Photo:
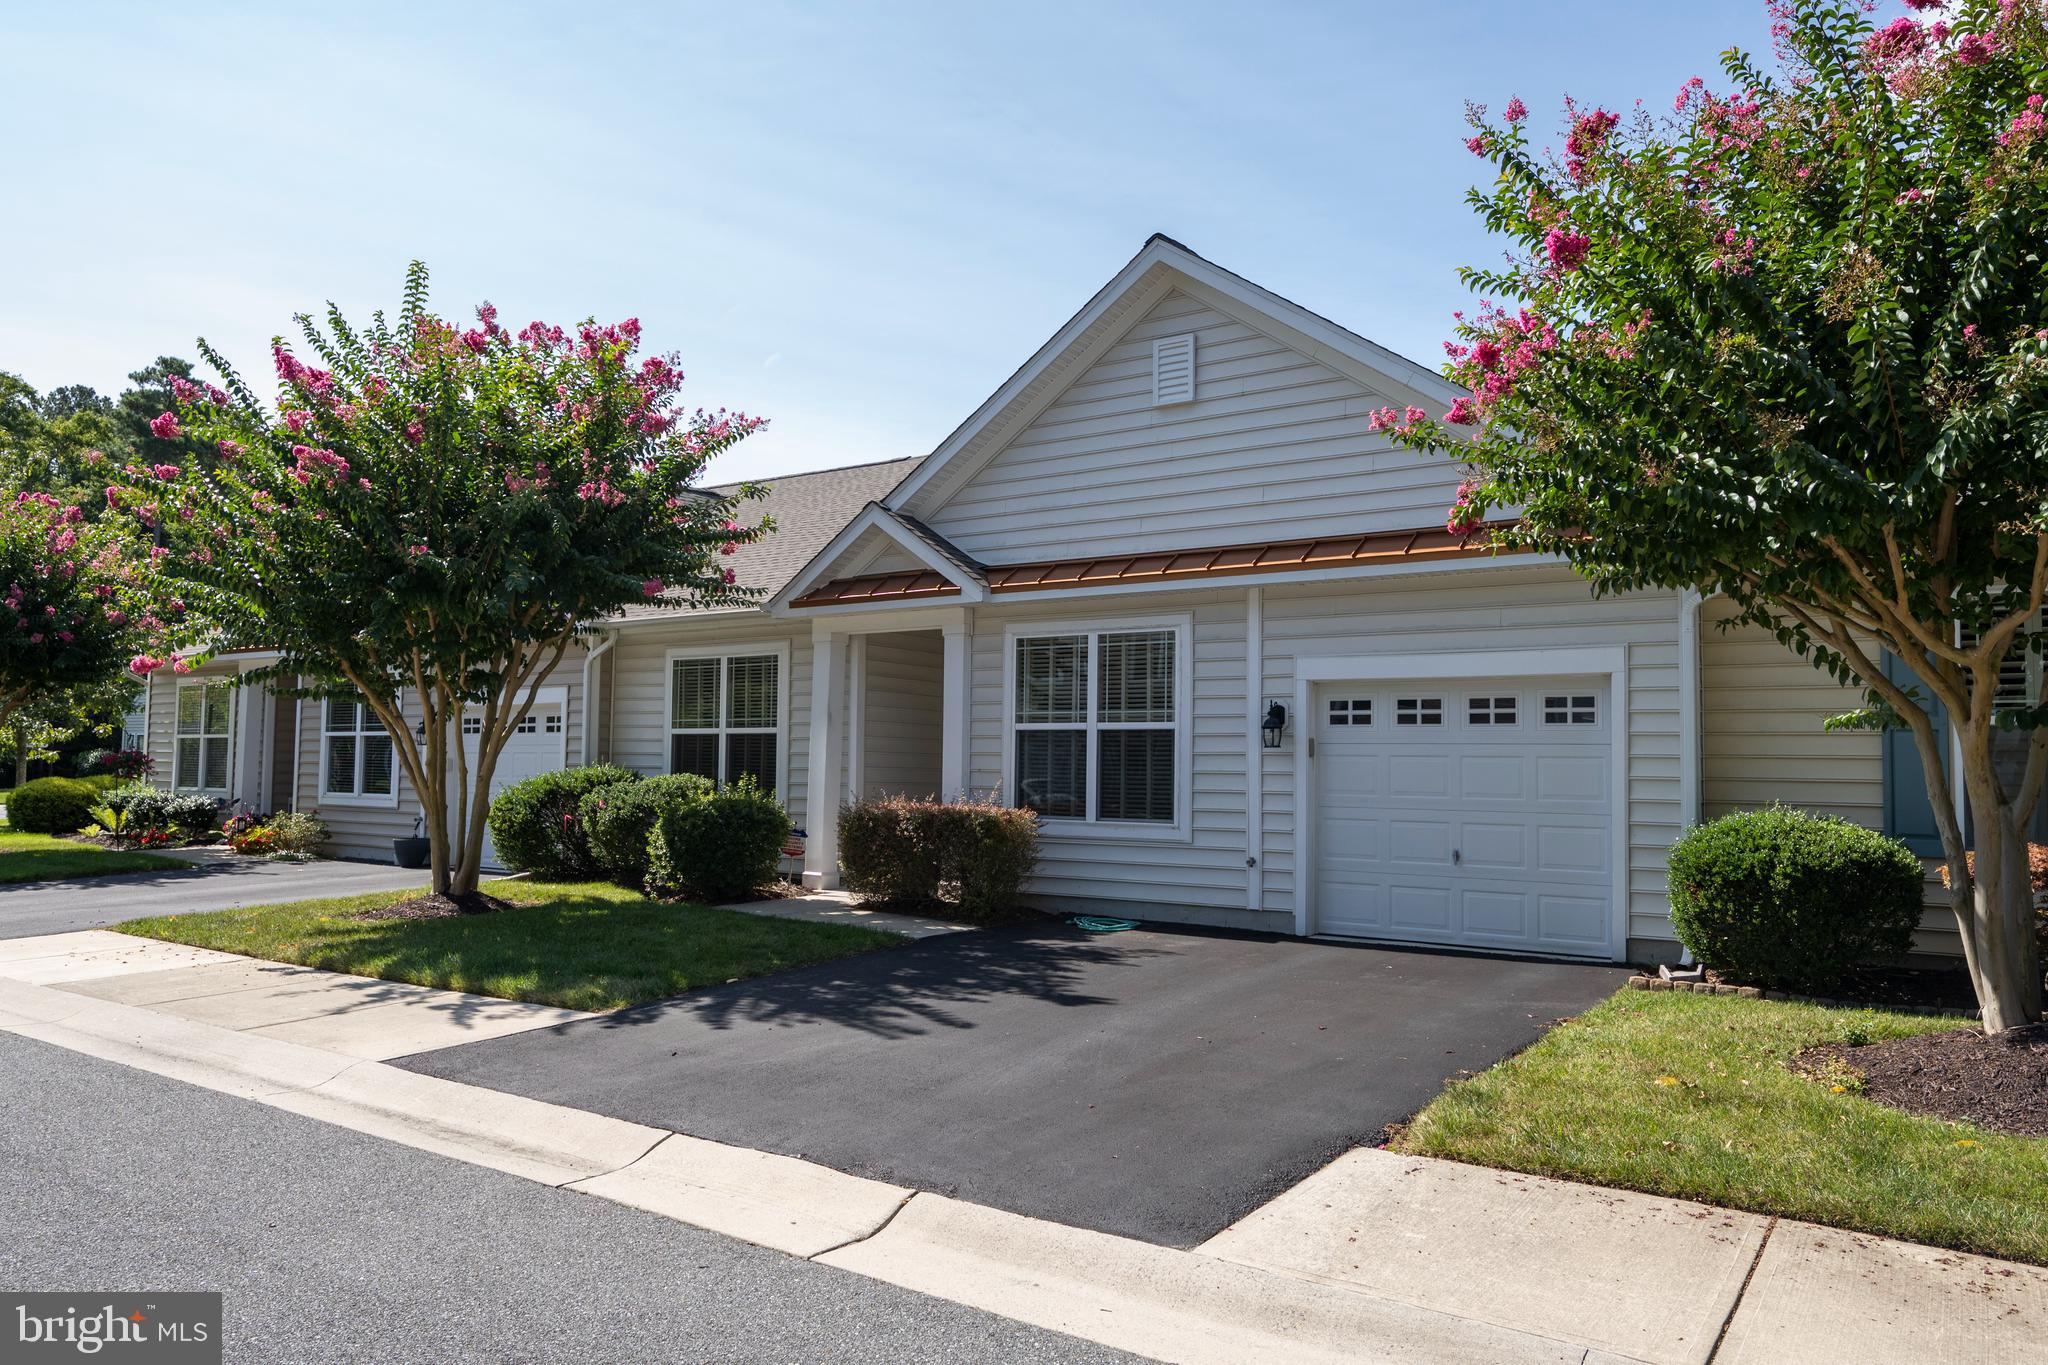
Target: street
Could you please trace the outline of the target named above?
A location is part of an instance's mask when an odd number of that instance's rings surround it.
[[[1133,1357],[606,1202],[457,1162],[4,1033],[0,1037],[0,1227],[0,1283],[14,1289],[211,1290],[224,1293],[226,1359],[285,1362],[594,1361],[1117,1361]]]

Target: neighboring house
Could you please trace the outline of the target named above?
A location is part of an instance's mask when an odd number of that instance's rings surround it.
[[[761,606],[703,611],[633,610],[593,628],[588,651],[543,683],[541,716],[508,774],[591,761],[764,780],[807,832],[806,884],[836,884],[835,812],[848,797],[895,793],[985,796],[1038,809],[1044,819],[1035,904],[1305,935],[1322,934],[1611,960],[1675,955],[1665,893],[1665,851],[1687,824],[1732,809],[1784,800],[1904,833],[1925,815],[1925,789],[1879,735],[1821,728],[1855,698],[1762,633],[1712,630],[1720,609],[1672,591],[1598,598],[1560,561],[1480,552],[1442,529],[1460,468],[1392,445],[1369,426],[1380,406],[1444,411],[1457,392],[1438,375],[1157,236],[930,456],[774,480],[775,533],[734,560]],[[343,853],[384,857],[415,809],[379,735],[330,712],[233,694],[216,720],[200,674],[153,680],[150,731],[161,778],[213,772],[210,744],[227,735],[223,792],[260,804],[319,808]],[[1922,947],[1954,952],[1953,932],[1930,927]]]

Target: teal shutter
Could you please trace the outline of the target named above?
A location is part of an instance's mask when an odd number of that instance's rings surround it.
[[[1904,842],[1912,851],[1923,856],[1941,856],[1943,851],[1927,787],[1923,766],[1911,732],[1901,729],[1882,733],[1883,807],[1883,832]],[[1934,732],[1943,757],[1944,772],[1948,769],[1948,725],[1945,709],[1926,694],[1926,686],[1889,650],[1882,655],[1885,677],[1904,687],[1919,687],[1925,708],[1933,720]]]

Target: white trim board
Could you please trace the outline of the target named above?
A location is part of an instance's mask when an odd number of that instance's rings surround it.
[[[1317,683],[1332,682],[1447,681],[1512,677],[1607,676],[1610,735],[1611,879],[1609,925],[1611,959],[1625,959],[1628,924],[1629,828],[1628,772],[1629,733],[1627,646],[1479,651],[1454,653],[1305,656],[1295,660],[1294,716],[1303,719],[1295,729],[1294,802],[1297,845],[1293,877],[1296,935],[1306,937],[1314,933],[1315,841],[1317,778],[1310,744],[1313,690]]]
[[[960,589],[959,602],[975,603],[987,596],[984,585],[930,545],[926,539],[903,525],[897,514],[881,503],[871,502],[857,514],[764,605],[771,614],[787,614],[791,603],[824,577],[825,573],[869,531],[877,531],[929,569]]]

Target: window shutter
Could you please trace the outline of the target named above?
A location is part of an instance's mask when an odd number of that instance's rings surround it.
[[[1155,407],[1191,402],[1195,396],[1195,334],[1186,334],[1157,339],[1153,344],[1153,400]]]
[[[1941,856],[1943,851],[1919,751],[1909,730],[1888,730],[1882,733],[1883,832],[1904,842],[1910,850],[1923,856]],[[1941,750],[1946,771],[1948,748],[1948,725],[1945,709],[1926,695],[1926,689],[1904,663],[1888,651],[1882,656],[1885,676],[1902,687],[1920,686],[1924,705],[1933,720],[1936,741]]]

